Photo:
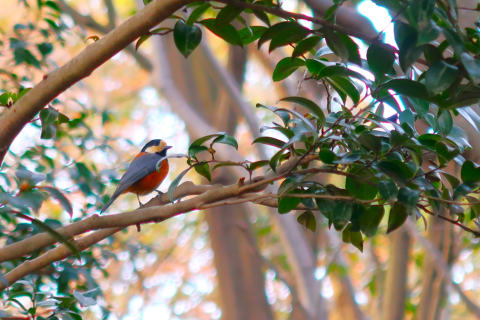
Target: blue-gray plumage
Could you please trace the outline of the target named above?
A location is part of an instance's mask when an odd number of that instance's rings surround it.
[[[137,196],[147,194],[155,190],[163,180],[168,172],[168,160],[166,160],[166,151],[170,148],[164,141],[157,139],[158,140],[153,140],[146,144],[140,153],[132,162],[120,181],[115,191],[108,202],[104,206],[101,210],[102,214],[122,193],[131,192],[137,194]],[[164,158],[158,172],[156,167],[158,162]]]

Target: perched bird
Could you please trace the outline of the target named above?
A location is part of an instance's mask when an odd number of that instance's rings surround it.
[[[167,158],[162,161],[158,172],[156,166],[159,160],[166,157],[167,150],[172,146],[168,146],[165,141],[158,139],[149,142],[143,147],[141,151],[134,159],[125,173],[122,177],[115,191],[108,202],[104,206],[101,210],[102,214],[121,194],[128,193],[133,193],[137,195],[140,206],[142,206],[139,197],[141,195],[146,195],[156,190],[161,195],[162,193],[156,189],[164,180],[168,173],[169,167]]]

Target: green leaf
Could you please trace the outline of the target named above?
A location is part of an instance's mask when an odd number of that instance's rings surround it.
[[[373,237],[376,233],[379,226],[384,216],[384,206],[373,206],[366,209],[360,218],[360,230],[364,233],[366,237]]]
[[[429,95],[424,84],[414,81],[407,79],[395,79],[389,81],[382,85],[382,89],[390,89],[401,95],[408,97],[421,99],[432,102],[436,102],[436,100]]]
[[[265,166],[269,164],[269,161],[267,160],[260,160],[262,161],[257,161],[250,164],[249,169],[251,171],[253,171],[261,167]]]
[[[416,206],[419,199],[420,195],[419,191],[411,189],[407,187],[403,187],[399,190],[397,198],[397,202],[402,204],[405,206],[407,214],[411,215],[413,212]]]
[[[388,234],[402,226],[406,220],[408,216],[407,211],[405,205],[399,202],[395,202],[394,206],[391,208],[388,221],[388,225],[387,234]]]
[[[333,164],[333,163],[337,158],[336,154],[332,151],[328,149],[322,148],[319,153],[319,157],[322,162],[326,164]]]
[[[475,182],[479,182],[480,180],[480,169],[475,163],[470,160],[466,160],[462,166],[461,171],[461,177],[463,182],[468,182],[472,181]]]
[[[305,179],[306,176],[302,174],[298,174],[300,175],[296,175],[288,177],[283,181],[279,188],[277,194],[282,195],[288,192],[294,188]]]
[[[58,122],[59,124],[68,123],[70,120],[67,116],[61,113],[60,113],[58,117]]]
[[[358,79],[362,81],[370,87],[372,87],[372,82],[369,80],[364,76],[359,73],[339,65],[335,65],[337,66],[330,66],[322,68],[318,75],[318,79],[335,76],[348,77],[352,77]]]
[[[352,63],[359,65],[357,66],[362,66],[361,58],[360,57],[359,48],[357,44],[347,35],[339,33],[336,34],[341,38],[347,49],[348,53],[348,61]]]
[[[135,46],[135,51],[137,51],[141,44],[142,44],[151,37],[151,34],[146,34],[148,35],[144,35],[139,38]]]
[[[188,156],[191,157],[195,157],[196,155],[197,154],[203,151],[208,151],[208,147],[204,146],[195,145],[191,145],[188,150]]]
[[[351,231],[350,240],[351,240],[351,244],[353,245],[362,252],[363,252],[363,238],[361,232],[355,232]]]
[[[228,43],[232,45],[237,45],[243,47],[242,40],[237,30],[230,24],[226,25],[221,28],[218,28],[215,23],[215,19],[206,19],[199,22],[203,25],[213,33],[224,40]]]
[[[229,145],[233,147],[237,150],[238,150],[238,144],[236,140],[232,136],[225,134],[226,135],[221,135],[213,140],[211,144],[212,146],[216,143],[224,144]]]
[[[427,27],[433,15],[436,1],[434,0],[416,0],[410,2],[410,9],[414,20],[418,26],[418,29],[421,30]]]
[[[343,93],[347,95],[351,98],[354,103],[358,103],[360,99],[360,94],[354,84],[353,84],[348,80],[345,78],[337,76],[333,76],[328,78],[328,81],[337,92],[338,94]]]
[[[56,188],[43,186],[44,187],[38,187],[38,189],[43,190],[49,193],[49,195],[60,203],[63,208],[70,216],[71,219],[73,214],[73,209],[69,200],[65,196],[62,192]]]
[[[478,182],[469,181],[461,184],[455,188],[453,196],[453,200],[455,201],[459,200],[464,197],[470,193],[478,187]]]
[[[211,182],[211,174],[209,164],[205,162],[197,164],[194,165],[194,167],[195,171],[204,177],[210,182]]]
[[[41,67],[40,63],[36,57],[27,49],[20,47],[19,47],[14,50],[14,59],[17,65],[23,63],[36,67],[38,69],[42,68]]]
[[[472,57],[467,53],[465,52],[461,54],[461,60],[465,68],[470,76],[472,80],[476,85],[480,84],[480,61]]]
[[[266,25],[270,27],[271,25],[270,21],[267,14],[263,11],[259,10],[252,10],[253,14],[260,20],[266,24]]]
[[[346,181],[345,186],[349,193],[357,199],[364,200],[373,200],[376,196],[378,192],[378,190],[375,186],[369,185],[371,184],[356,181],[356,179],[351,177],[347,177]]]
[[[310,30],[304,27],[299,24],[294,24],[289,28],[281,31],[272,38],[269,48],[269,52],[271,52],[277,48],[293,43],[296,43],[301,41],[312,32]]]
[[[363,134],[357,138],[358,142],[365,147],[370,150],[377,155],[380,155],[380,152],[382,148],[382,144],[381,139],[377,137],[370,134],[364,133],[366,134]]]
[[[404,187],[407,183],[407,181],[400,167],[399,167],[395,164],[391,162],[385,161],[380,161],[375,165],[379,171],[383,173],[389,177],[393,180],[398,184]]]
[[[381,77],[385,74],[389,73],[392,68],[395,61],[395,54],[394,56],[395,49],[389,45],[381,43],[379,44],[373,44],[368,48],[367,53],[367,57],[368,65],[373,74],[377,77]]]
[[[280,81],[288,77],[300,67],[306,66],[305,65],[305,61],[301,59],[297,58],[293,59],[293,60],[289,57],[282,59],[277,65],[273,73],[273,81],[276,82]]]
[[[181,180],[185,175],[192,167],[189,167],[180,173],[173,181],[169,187],[167,193],[167,195],[170,201],[173,203],[174,200],[173,196],[176,189]]]
[[[37,44],[37,48],[41,54],[44,58],[53,51],[53,46],[51,43],[47,43],[43,42],[45,43]]]
[[[174,39],[175,44],[177,48],[186,59],[200,43],[202,38],[202,33],[200,28],[194,25],[187,24],[182,20],[178,20],[175,25],[173,33]]]
[[[42,109],[40,112],[40,118],[42,125],[42,129],[41,138],[44,139],[52,139],[56,134],[56,126],[54,125],[54,121],[58,118],[59,114],[54,108],[48,107],[49,108]]]
[[[317,231],[316,230],[316,220],[315,215],[311,212],[313,211],[308,210],[303,213],[297,218],[297,222],[313,232]]]
[[[252,26],[250,27],[246,27],[238,31],[242,41],[242,44],[245,46],[259,39],[261,36],[267,29],[266,27],[258,26]]]
[[[431,95],[436,95],[441,93],[446,90],[452,85],[455,80],[456,76],[458,72],[458,68],[449,64],[444,61],[438,61],[431,66],[426,73],[425,81],[426,87],[428,91]]]
[[[242,13],[244,9],[240,7],[230,4],[229,4],[222,9],[221,9],[217,16],[215,20],[215,24],[217,28],[221,28],[226,26],[228,25],[237,17]]]
[[[321,71],[322,69],[326,67],[324,64],[317,60],[309,59],[307,59],[306,62],[306,66],[309,72],[313,75],[318,75]]]
[[[463,42],[457,33],[451,29],[446,27],[445,26],[442,30],[443,34],[452,48],[453,48],[455,53],[458,57],[462,57],[462,55],[466,50],[465,46]]]
[[[336,201],[336,202],[332,215],[332,221],[336,230],[339,231],[343,229],[348,223],[350,220],[352,216],[353,209],[353,205],[351,202],[343,201]]]
[[[279,199],[278,206],[278,211],[280,214],[284,214],[289,212],[297,207],[300,203],[300,198],[290,197],[283,197]]]
[[[318,36],[311,36],[301,41],[295,48],[292,54],[292,58],[296,58],[313,49],[316,47],[322,38]]]
[[[220,163],[214,166],[212,170],[212,172],[216,169],[221,167],[232,166],[238,166],[243,167],[243,165],[239,163],[229,162],[223,162],[225,163]]]
[[[257,143],[265,144],[268,145],[276,147],[282,149],[286,142],[280,140],[275,138],[269,137],[260,137],[256,139],[255,139],[252,144]]]
[[[287,97],[280,100],[281,101],[288,102],[292,102],[300,105],[304,107],[309,110],[312,114],[314,116],[319,120],[321,124],[325,124],[325,116],[323,112],[317,104],[310,100],[302,97]]]
[[[298,26],[297,22],[285,21],[274,25],[264,32],[260,38],[258,42],[258,48],[259,48],[266,42],[270,40],[281,32],[285,30],[298,28],[296,27]]]
[[[439,114],[438,114],[436,119],[438,126],[438,130],[440,134],[444,137],[448,135],[452,130],[453,126],[453,120],[449,110],[445,110],[439,109]]]
[[[322,28],[320,31],[325,37],[328,46],[336,55],[342,59],[342,62],[347,63],[349,58],[349,51],[346,44],[345,44],[340,36],[335,32],[331,30],[326,28]]]
[[[190,15],[186,23],[188,24],[186,25],[193,25],[208,9],[212,6],[208,3],[204,3],[196,8]]]

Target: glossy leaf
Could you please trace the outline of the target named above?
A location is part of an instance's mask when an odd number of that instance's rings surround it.
[[[282,149],[286,143],[286,142],[280,140],[275,138],[269,137],[260,137],[256,139],[255,139],[252,144],[257,143],[265,144],[268,145],[276,147],[280,149]]]
[[[360,228],[363,233],[367,237],[373,237],[376,233],[379,226],[384,216],[384,206],[373,206],[366,209],[360,218]]]
[[[169,187],[167,193],[167,195],[170,201],[173,203],[174,199],[174,193],[177,187],[181,180],[185,175],[192,167],[189,167],[180,173],[173,181]]]
[[[380,77],[385,74],[389,73],[392,68],[395,61],[394,48],[388,45],[381,43],[383,44],[373,44],[368,48],[367,53],[367,57],[368,65],[370,69],[376,77]]]
[[[225,135],[221,135],[214,139],[211,144],[212,146],[217,143],[229,145],[233,147],[238,150],[238,144],[235,138],[227,134],[223,134]]]
[[[186,59],[200,43],[202,38],[202,33],[200,28],[194,25],[187,24],[182,20],[178,20],[175,25],[173,33],[174,37],[174,41],[177,48],[182,54]]]
[[[278,211],[280,214],[284,214],[290,212],[290,211],[295,209],[300,203],[300,198],[290,197],[282,197],[278,202]]]
[[[387,234],[391,233],[392,232],[402,226],[405,222],[408,216],[407,211],[407,209],[404,204],[399,202],[395,202],[394,206],[391,208],[388,221],[388,225]]]
[[[317,46],[322,38],[318,36],[312,36],[305,39],[298,43],[298,44],[295,48],[292,54],[292,58],[297,58],[313,49]]]
[[[217,16],[215,20],[215,24],[217,28],[221,28],[226,26],[228,25],[237,17],[242,13],[244,9],[240,7],[231,4],[227,4],[223,9],[221,9]]]
[[[428,91],[431,95],[436,95],[441,93],[446,90],[452,85],[455,80],[458,70],[458,68],[449,64],[444,61],[438,61],[433,64],[428,70],[426,74],[425,81],[426,87]]]
[[[301,41],[311,33],[312,31],[298,24],[294,24],[289,28],[281,31],[272,38],[269,48],[269,53],[279,47],[285,46],[292,43],[296,43]]]
[[[205,162],[206,163],[195,164],[194,167],[195,171],[204,177],[210,182],[211,182],[211,174],[209,164]]]
[[[280,81],[288,77],[300,67],[306,66],[305,65],[305,61],[301,59],[297,58],[293,59],[293,60],[289,57],[288,57],[279,61],[279,62],[276,66],[272,77],[274,82]]]
[[[328,149],[321,149],[319,153],[319,157],[321,161],[327,164],[331,164],[335,161],[337,157],[335,153],[332,151]]]
[[[242,40],[237,30],[230,24],[228,24],[220,28],[216,26],[215,19],[206,19],[199,22],[203,25],[213,33],[224,40],[228,43],[232,45],[237,45],[243,47]]]
[[[208,3],[204,3],[196,8],[190,15],[186,23],[188,25],[193,25],[208,9],[212,6]]]
[[[480,84],[480,61],[477,59],[472,58],[468,53],[465,52],[461,54],[461,60],[465,68],[473,81],[476,85]]]
[[[310,100],[302,97],[287,97],[280,100],[281,101],[288,102],[292,102],[300,105],[304,107],[310,111],[320,122],[321,124],[325,123],[325,116],[323,112],[317,104]]]
[[[313,232],[317,231],[316,230],[316,220],[315,215],[311,212],[313,211],[308,210],[303,213],[297,218],[297,222]]]
[[[466,161],[465,161],[461,169],[461,177],[463,182],[468,182],[472,181],[475,182],[479,182],[480,180],[480,169],[476,164],[469,160],[468,160]]]

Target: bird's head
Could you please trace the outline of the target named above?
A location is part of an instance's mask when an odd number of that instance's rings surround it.
[[[165,157],[168,149],[172,148],[173,147],[167,145],[166,142],[160,139],[154,139],[156,140],[152,140],[145,145],[140,152],[144,152],[152,154],[157,154],[163,157]]]

